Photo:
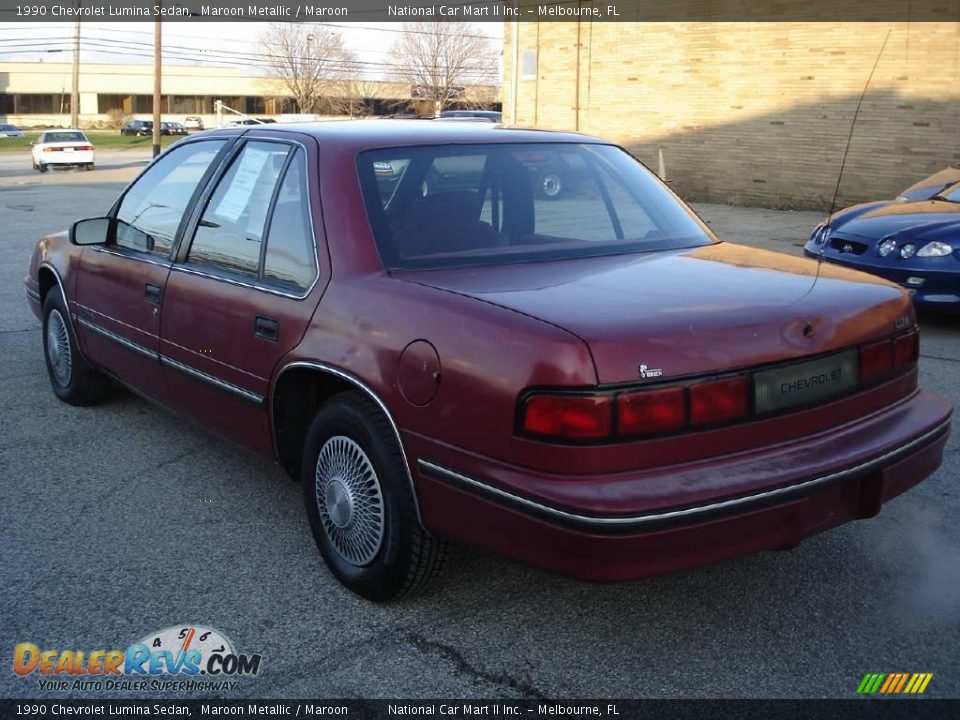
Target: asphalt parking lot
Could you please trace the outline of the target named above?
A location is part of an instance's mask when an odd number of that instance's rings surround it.
[[[28,160],[0,156],[0,586],[5,589],[0,621],[0,697],[130,697],[128,692],[41,691],[36,675],[21,679],[10,672],[14,644],[26,642],[57,649],[123,648],[158,629],[194,623],[220,629],[242,652],[263,654],[262,670],[230,691],[203,695],[229,697],[804,697],[851,697],[865,672],[933,672],[927,697],[960,697],[960,438],[954,433],[942,468],[929,480],[885,508],[876,519],[847,525],[809,540],[793,551],[764,553],[692,571],[629,584],[594,585],[557,577],[469,549],[454,547],[443,582],[428,596],[386,606],[371,605],[341,588],[323,566],[311,539],[297,486],[280,470],[122,390],[99,408],[79,409],[58,402],[50,390],[41,354],[40,324],[27,308],[21,282],[35,239],[78,218],[101,214],[142,164],[143,156],[128,152],[98,159],[98,171],[31,174]],[[821,215],[700,205],[701,214],[723,238],[795,253]],[[960,403],[960,323],[924,317],[921,384]]]

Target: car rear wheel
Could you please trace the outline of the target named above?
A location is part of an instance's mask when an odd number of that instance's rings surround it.
[[[44,163],[37,163],[36,168],[40,173],[44,173],[48,171],[48,169]]]
[[[420,526],[403,456],[391,425],[372,401],[352,393],[344,393],[333,397],[319,409],[307,433],[301,475],[306,510],[315,542],[331,572],[350,590],[370,600],[384,601],[415,593],[441,570],[447,545],[431,536]]]
[[[87,171],[92,171],[96,168],[94,163],[90,163],[86,164],[85,169]]]
[[[44,302],[43,340],[45,361],[53,391],[60,400],[76,406],[86,406],[98,404],[106,398],[110,389],[111,383],[108,377],[90,367],[79,353],[76,338],[69,320],[69,315],[58,293],[52,290],[47,295]]]

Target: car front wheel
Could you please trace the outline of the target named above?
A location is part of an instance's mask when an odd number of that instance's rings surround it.
[[[110,388],[110,380],[106,376],[90,367],[79,353],[76,338],[69,320],[69,314],[56,290],[50,290],[44,301],[43,343],[45,360],[52,388],[57,397],[63,401],[76,406],[86,406],[98,404],[106,398]]]
[[[351,392],[333,397],[319,409],[307,433],[302,466],[302,484],[307,515],[316,544],[332,573],[349,589],[370,600],[385,601],[417,592],[441,569],[446,549],[445,543],[430,536],[420,525],[403,457],[390,423],[372,401]]]

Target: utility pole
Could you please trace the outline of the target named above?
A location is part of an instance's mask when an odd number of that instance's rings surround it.
[[[154,37],[154,78],[153,101],[153,126],[152,131],[153,157],[157,157],[160,153],[161,109],[161,81],[162,53],[161,30],[161,23],[159,14],[155,20]],[[158,10],[162,0],[157,0]]]
[[[71,108],[71,128],[79,128],[79,61],[80,53],[80,20],[77,20],[75,24],[72,75]],[[76,6],[79,10],[80,0],[77,0]]]

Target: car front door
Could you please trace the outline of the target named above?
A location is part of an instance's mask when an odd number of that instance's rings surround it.
[[[199,200],[167,282],[161,316],[161,357],[173,407],[251,449],[270,456],[272,448],[267,401],[270,379],[279,360],[300,342],[322,292],[315,236],[323,227],[315,223],[308,196],[308,177],[317,177],[309,152],[315,152],[314,140],[305,137],[302,143],[257,138],[241,142],[216,182]]]
[[[223,138],[186,144],[170,150],[143,172],[118,201],[112,214],[114,221],[106,244],[85,247],[80,258],[76,293],[80,342],[89,358],[136,390],[160,402],[166,402],[166,387],[159,365],[159,328],[164,289],[172,262],[172,254],[193,195],[198,192],[216,164],[216,160],[227,144]]]

